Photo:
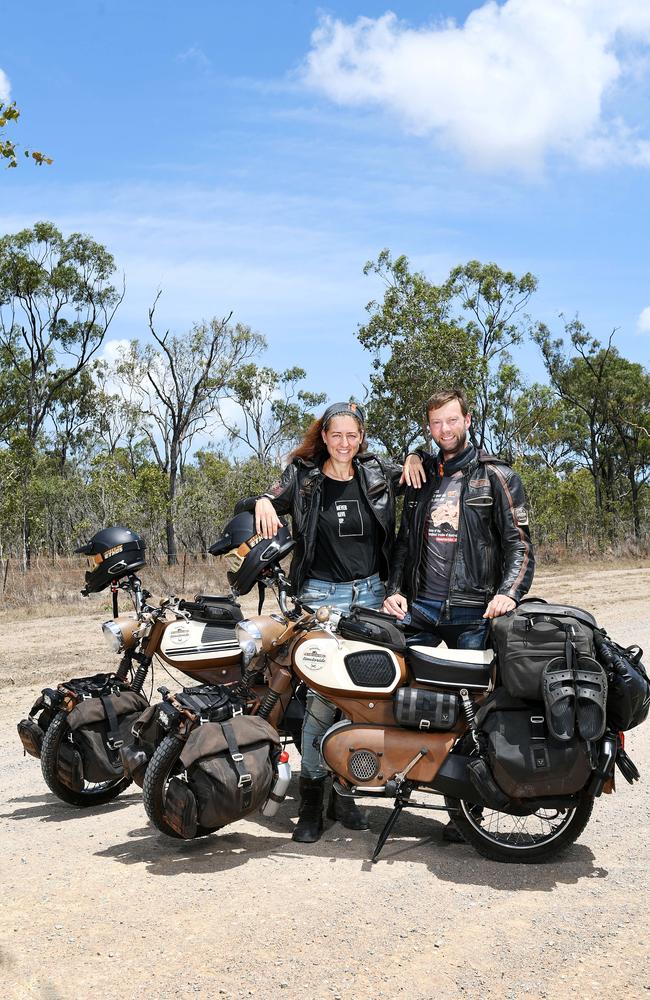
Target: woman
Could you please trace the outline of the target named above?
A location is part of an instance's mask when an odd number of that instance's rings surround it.
[[[291,514],[296,545],[290,571],[293,593],[310,606],[328,605],[346,613],[352,604],[380,609],[385,596],[385,584],[394,536],[395,494],[403,469],[367,453],[364,410],[356,403],[334,403],[310,426],[277,484],[261,497],[242,501],[236,509],[255,509],[256,530],[266,538],[272,538],[280,524],[278,515]],[[318,841],[323,829],[322,807],[327,770],[318,751],[321,737],[334,720],[336,706],[310,690],[303,725],[299,820],[292,839],[301,842]],[[367,819],[351,798],[337,795],[333,789],[328,808],[328,816],[339,819],[348,829],[368,829]],[[409,480],[419,481],[417,462],[412,464]]]

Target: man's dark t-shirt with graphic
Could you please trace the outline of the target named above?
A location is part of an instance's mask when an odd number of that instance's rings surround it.
[[[444,601],[448,597],[451,571],[458,535],[462,471],[441,479],[431,498],[428,515],[424,527],[423,561],[420,574],[418,597],[436,601]]]

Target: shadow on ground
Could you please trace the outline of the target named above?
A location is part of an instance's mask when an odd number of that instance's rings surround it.
[[[267,857],[296,864],[305,859],[321,858],[334,865],[342,861],[358,861],[360,871],[371,877],[387,865],[399,868],[404,863],[424,865],[435,878],[460,884],[489,886],[498,890],[552,891],[558,884],[574,884],[586,878],[607,879],[607,870],[597,866],[592,851],[584,844],[574,844],[556,860],[542,864],[503,864],[484,859],[467,844],[446,844],[441,839],[447,816],[441,812],[441,820],[413,812],[403,814],[375,866],[370,861],[377,839],[392,808],[373,803],[370,813],[371,830],[359,833],[345,830],[339,823],[327,825],[322,838],[314,844],[297,844],[290,839],[297,810],[295,801],[288,799],[274,820],[259,820],[259,833],[233,827],[193,841],[181,841],[169,838],[148,825],[136,828],[129,833],[129,839],[97,852],[97,856],[109,858],[126,865],[145,865],[148,873],[162,877],[228,871],[255,860]]]

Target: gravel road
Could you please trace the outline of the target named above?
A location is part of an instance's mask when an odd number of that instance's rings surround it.
[[[403,815],[377,866],[367,861],[390,808],[387,803],[371,803],[371,831],[353,834],[330,822],[320,842],[303,846],[290,841],[297,813],[297,776],[283,807],[272,821],[242,821],[220,834],[188,844],[168,840],[147,823],[139,790],[129,790],[113,803],[84,812],[62,804],[45,788],[38,760],[23,756],[14,725],[28,710],[42,685],[91,671],[114,665],[104,648],[98,623],[103,618],[89,610],[88,615],[17,622],[0,616],[0,757],[3,779],[0,825],[2,832],[2,884],[6,913],[0,930],[3,994],[10,998],[52,1000],[98,998],[283,998],[287,1000],[338,1000],[498,998],[650,998],[650,966],[647,940],[650,824],[650,723],[629,734],[626,744],[643,777],[634,789],[618,777],[616,794],[601,797],[581,838],[560,860],[540,866],[504,865],[483,860],[467,845],[445,845],[440,838],[446,816],[416,811]],[[650,646],[650,568],[539,573],[533,592],[591,609],[616,640]]]

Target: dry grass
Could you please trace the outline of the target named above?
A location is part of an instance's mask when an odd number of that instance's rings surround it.
[[[85,598],[80,593],[84,583],[85,566],[79,558],[60,558],[54,561],[37,559],[28,571],[23,572],[17,562],[10,562],[4,591],[0,597],[0,617],[28,618],[57,617],[74,613],[76,608],[83,614],[91,606],[93,610],[110,613],[112,607],[111,596],[108,591]],[[192,597],[197,594],[225,594],[229,590],[225,573],[220,560],[211,559],[206,561],[190,560],[173,567],[158,563],[148,564],[141,573],[142,585],[154,595],[174,594]]]
[[[4,592],[0,597],[0,619],[24,620],[30,618],[61,617],[77,613],[86,614],[90,611],[110,615],[112,607],[110,593],[106,591],[88,598],[81,597],[80,591],[84,582],[84,567],[81,560],[76,558],[61,558],[54,561],[38,559],[29,571],[22,572],[17,562],[10,562]],[[229,590],[221,559],[204,560],[191,559],[172,568],[163,563],[154,563],[146,566],[142,573],[143,585],[154,595],[176,594],[190,598],[197,594],[226,594]],[[537,577],[549,577],[569,573],[576,576],[599,569],[640,569],[650,566],[650,557],[633,554],[589,559],[582,555],[575,558],[560,558],[558,552],[550,553],[542,551],[537,558]],[[119,607],[126,608],[126,602],[122,600]],[[250,598],[256,597],[256,590]]]

